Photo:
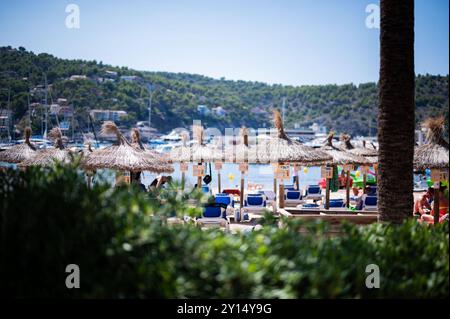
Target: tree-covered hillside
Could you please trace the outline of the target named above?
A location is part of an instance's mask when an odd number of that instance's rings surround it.
[[[281,107],[282,99],[286,96],[286,127],[293,128],[296,123],[304,128],[315,122],[340,132],[347,132],[353,135],[367,135],[371,131],[372,135],[376,133],[377,103],[377,87],[375,83],[335,85],[296,86],[272,85],[256,82],[215,79],[193,74],[137,71],[122,67],[115,67],[94,61],[72,60],[60,59],[48,54],[35,54],[22,48],[1,47],[0,52],[0,106],[5,109],[9,88],[14,121],[22,127],[27,119],[28,101],[28,90],[44,84],[44,72],[50,86],[49,103],[59,98],[65,98],[75,109],[75,126],[83,131],[87,129],[87,115],[90,109],[118,109],[127,111],[128,115],[121,125],[132,126],[137,120],[148,120],[149,83],[153,86],[152,105],[152,125],[162,132],[181,126],[186,127],[191,124],[193,119],[200,119],[208,126],[214,126],[219,128],[244,126],[251,127],[269,127],[271,123],[271,112],[273,107]],[[416,122],[423,120],[426,116],[446,114],[448,119],[448,76],[419,75],[417,79],[416,94]],[[39,112],[32,112],[33,124],[37,129],[41,124]],[[43,96],[35,91],[30,97],[30,102],[42,102]],[[204,115],[198,111],[198,105],[204,105],[209,109]],[[70,80],[72,75],[85,75],[86,79]],[[134,80],[124,81],[120,76],[137,76]]]

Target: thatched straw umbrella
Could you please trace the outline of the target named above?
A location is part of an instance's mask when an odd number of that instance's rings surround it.
[[[133,128],[131,135],[131,145],[136,148],[143,151],[149,160],[159,165],[159,172],[169,173],[173,173],[173,168],[169,162],[169,158],[165,155],[163,155],[153,150],[146,148],[142,142],[140,136],[140,132],[137,128]],[[133,176],[133,174],[130,175]],[[140,173],[135,173],[138,174]]]
[[[374,148],[370,148],[366,147],[366,141],[363,141],[363,147],[356,147],[352,149],[347,150],[353,154],[364,157],[372,164],[374,164],[378,163],[378,151]]]
[[[289,138],[285,132],[280,112],[276,109],[274,112],[274,122],[276,130],[276,136],[268,141],[262,146],[268,151],[266,152],[258,150],[258,158],[260,162],[268,162],[280,164],[289,163],[293,163],[305,166],[320,166],[332,160],[331,156],[324,152],[302,144]],[[280,183],[279,188],[279,207],[284,208],[284,183]],[[276,192],[276,179],[274,179],[274,187]]]
[[[55,141],[54,148],[50,148],[41,150],[38,150],[34,156],[25,160],[18,164],[19,167],[38,166],[47,167],[52,166],[55,162],[66,163],[70,163],[73,159],[72,153],[63,145],[62,138],[62,134],[59,128],[55,127],[49,132],[48,137]]]
[[[366,160],[369,162],[367,163],[375,166],[378,162],[378,151],[373,148],[367,148],[365,140],[363,143],[363,147],[354,147],[351,142],[351,136],[347,134],[342,134],[340,138],[342,143],[341,146],[342,149],[350,153],[366,158]],[[367,172],[364,168],[363,175],[363,189],[367,188],[366,187],[367,179]]]
[[[331,132],[327,137],[325,145],[320,148],[322,150],[332,157],[332,162],[334,169],[339,165],[366,165],[370,162],[366,158],[353,154],[342,149],[334,146],[333,143],[334,132]],[[349,182],[350,176],[350,172],[348,169],[346,177],[346,204],[349,208],[350,193]],[[330,190],[330,182],[328,178],[326,181],[326,204],[325,208],[329,210]]]
[[[194,163],[198,163],[198,165],[203,165],[203,163],[221,162],[223,159],[223,153],[221,149],[214,147],[208,146],[204,144],[204,133],[203,128],[199,125],[193,125],[193,137],[198,143],[190,146],[183,145],[183,146],[175,148],[170,152],[170,159],[172,162],[187,163],[191,162]],[[202,183],[202,176],[197,176],[197,187],[201,189]]]
[[[32,157],[36,155],[37,147],[30,142],[31,132],[31,128],[27,127],[24,133],[24,139],[25,137],[24,143],[17,145],[13,146],[10,148],[1,152],[0,153],[0,162],[15,163],[19,163]]]
[[[436,118],[430,118],[425,121],[424,126],[428,129],[426,138],[427,143],[420,146],[416,147],[414,154],[414,167],[417,169],[430,169],[449,170],[449,143],[444,138],[444,124],[445,120],[443,116]],[[436,225],[439,221],[439,197],[440,181],[434,181],[434,222]]]
[[[135,147],[130,144],[121,133],[114,122],[108,121],[102,125],[102,134],[107,135],[112,134],[116,135],[116,142],[115,144],[102,149],[95,150],[83,159],[83,166],[88,169],[98,169],[102,168],[113,169],[123,171],[127,171],[131,173],[136,172],[149,171],[157,173],[170,172],[174,170],[168,168],[170,167],[159,162],[153,161],[151,159],[145,151]]]
[[[245,174],[246,172],[243,166],[247,166],[251,163],[257,163],[257,152],[255,147],[249,147],[248,136],[249,132],[246,127],[241,127],[239,135],[239,141],[233,150],[231,157],[225,156],[225,161],[233,163],[237,163],[243,165],[240,170],[241,171],[240,190],[240,206],[242,209],[245,195]]]

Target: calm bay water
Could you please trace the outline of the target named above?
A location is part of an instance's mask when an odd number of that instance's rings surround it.
[[[249,165],[249,170],[245,176],[245,187],[247,188],[249,182],[262,185],[263,189],[272,190],[273,188],[273,168],[269,163],[264,165]],[[222,189],[229,188],[240,188],[240,178],[241,174],[237,164],[223,164],[221,172],[221,179]],[[310,184],[317,184],[320,179],[320,167],[309,167],[305,173],[302,168],[299,172],[300,180],[300,186],[303,188]],[[186,188],[193,187],[197,182],[197,178],[192,176],[192,163],[186,173]],[[148,186],[158,175],[149,172],[145,172],[142,181],[144,185]],[[213,189],[217,190],[218,185],[217,178],[217,172],[212,164],[211,171],[212,180],[211,184]],[[181,181],[181,173],[179,169],[179,165],[175,163],[174,167],[175,171],[171,175],[175,181]],[[293,169],[291,169],[291,179],[285,181],[285,184],[292,184]],[[207,174],[209,174],[209,166],[208,164]]]

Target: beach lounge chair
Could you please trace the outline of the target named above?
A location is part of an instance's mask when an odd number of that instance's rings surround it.
[[[329,206],[331,210],[342,210],[340,209],[346,210],[345,204],[343,199],[330,199]],[[325,203],[323,205],[325,208]]]
[[[367,195],[370,196],[377,196],[377,186],[368,186],[368,191]]]
[[[306,199],[311,199],[315,201],[320,200],[322,200],[322,196],[321,189],[319,185],[309,185],[306,190],[305,200]]]
[[[318,209],[319,211],[320,207],[318,204],[314,203],[303,203],[305,204],[301,204],[297,205],[297,208],[309,210],[313,209],[314,210]]]
[[[204,193],[211,193],[210,187],[206,185],[204,185],[201,187],[201,191]]]
[[[226,217],[226,206],[223,204],[207,204],[203,209],[202,216],[196,219],[196,225],[201,226],[215,226],[224,227],[228,232],[230,225],[229,221]]]
[[[236,196],[240,196],[240,190],[238,189],[224,189],[222,192],[225,194],[230,194]]]
[[[284,184],[284,189],[287,190],[295,190],[295,186],[292,184],[286,184],[285,186]]]
[[[277,208],[276,197],[276,193],[272,190],[262,190],[258,191],[258,192],[266,197],[267,205],[272,207],[274,213],[276,213]]]
[[[244,202],[244,206],[243,208],[244,212],[258,213],[262,213],[267,209],[266,204],[266,198],[264,195],[260,194],[249,194],[245,196]]]
[[[378,210],[377,205],[377,196],[367,196],[364,198],[363,205],[363,210],[370,211],[376,211]]]
[[[284,194],[285,201],[285,205],[288,206],[296,206],[305,202],[303,199],[301,192],[302,191],[296,190],[287,190],[285,196]]]
[[[227,194],[223,193],[220,193],[215,195],[215,203],[220,204],[226,205],[226,211],[227,215],[231,215],[234,214],[234,200],[232,196],[232,195]]]

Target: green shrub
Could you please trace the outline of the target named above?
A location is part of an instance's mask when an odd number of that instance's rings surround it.
[[[165,216],[199,215],[199,210],[188,207],[187,200],[201,201],[199,193],[180,193],[175,186],[161,192],[162,202],[133,188],[113,188],[101,182],[89,190],[81,173],[71,167],[57,167],[49,170],[31,168],[25,172],[10,170],[0,173],[0,293],[9,297],[106,298],[314,298],[449,297],[449,249],[448,224],[430,227],[409,221],[400,226],[377,224],[366,227],[345,226],[342,236],[330,238],[324,235],[328,226],[322,223],[302,224],[295,221],[283,220],[284,227],[278,228],[272,217],[268,216],[261,230],[238,234],[231,234],[215,230],[202,231],[191,224],[179,225],[166,225]],[[69,264],[79,264],[81,275],[81,289],[67,289],[65,285],[65,267]],[[381,275],[380,289],[368,289],[365,285],[367,264],[379,265]],[[298,227],[306,227],[309,231],[303,234],[298,231]]]

